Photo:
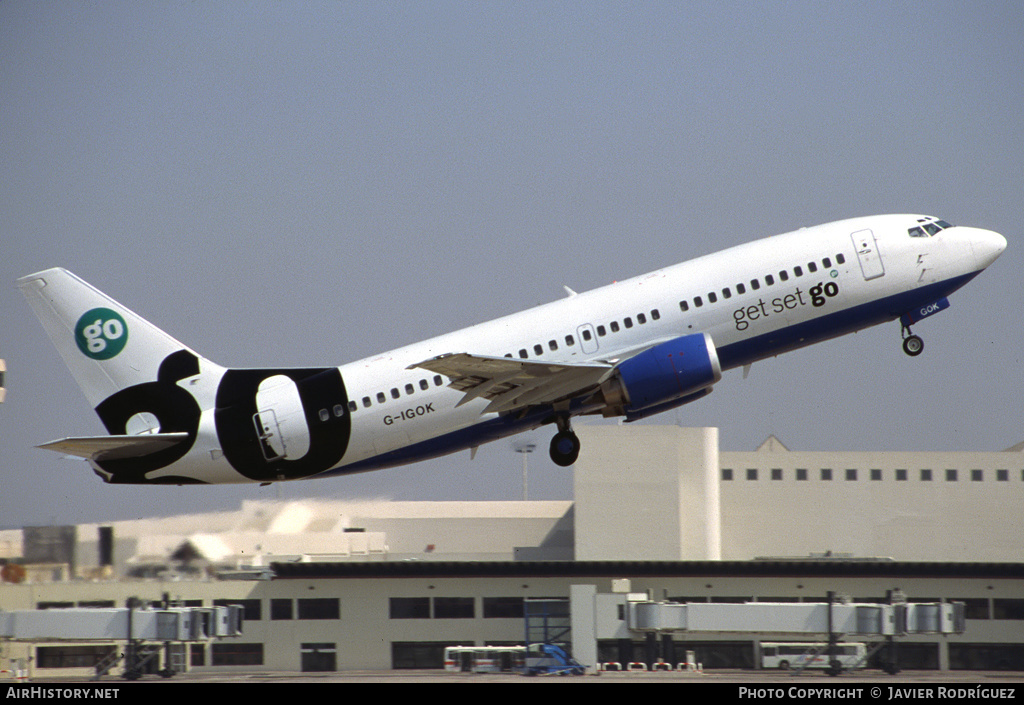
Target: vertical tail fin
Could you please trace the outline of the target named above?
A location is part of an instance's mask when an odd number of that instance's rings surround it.
[[[127,388],[157,380],[161,364],[173,353],[184,351],[200,359],[193,351],[138,315],[66,270],[55,268],[18,279],[17,285],[24,295],[93,408],[113,395]]]

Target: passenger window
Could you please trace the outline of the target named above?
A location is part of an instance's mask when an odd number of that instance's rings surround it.
[[[642,313],[637,315],[637,319],[638,323],[642,325],[646,323],[646,316]]]
[[[731,298],[731,290],[728,288],[726,288],[722,290],[723,298],[727,299]]]
[[[779,276],[781,281],[788,281],[789,276],[787,270],[783,270],[779,272]]]
[[[590,341],[593,337],[589,329],[585,329],[582,333],[582,336],[585,341]]]
[[[810,261],[807,265],[809,272],[813,273],[817,272],[817,267],[816,263]]]
[[[344,415],[344,406],[340,404],[336,404],[333,408],[334,415],[339,418]]]
[[[839,265],[841,265],[845,263],[845,256],[841,253],[836,255],[836,260]]]
[[[382,392],[378,392],[376,396],[377,396],[377,399],[378,403],[385,403],[386,401],[386,397],[384,393]]]
[[[688,311],[689,305],[687,301],[683,300],[679,302],[680,309],[684,312]]]
[[[558,343],[554,340],[550,340],[549,343],[549,349],[552,351],[557,351],[558,347]]]
[[[364,407],[366,408],[370,408],[372,404],[370,397],[366,396],[367,397],[363,397],[362,402]]]
[[[746,290],[744,284],[740,283],[736,285],[737,294],[744,295]]]
[[[429,388],[429,384],[426,379],[422,379],[419,383],[421,390],[426,390]],[[511,354],[509,354],[508,357],[511,357]]]
[[[831,268],[832,266],[830,258],[825,257],[822,261],[825,268]]]
[[[633,327],[633,323],[631,318],[627,316],[624,320],[624,324],[627,329],[631,328]]]
[[[574,344],[574,339],[572,335],[569,335],[565,336],[565,342],[567,346],[573,346]]]
[[[435,386],[442,386],[443,384],[443,378],[439,375],[435,375],[433,379]]]
[[[655,309],[651,311],[651,316],[653,320],[658,320],[660,319],[660,315],[659,310]]]
[[[357,411],[358,406],[354,400],[350,401],[349,402],[349,408],[350,412],[354,412]]]
[[[396,400],[400,398],[400,393],[398,389],[396,388],[392,388],[391,393],[392,398]]]
[[[803,274],[802,268],[799,266],[795,266],[794,269],[794,273],[796,277],[801,277]]]
[[[765,276],[766,285],[770,286],[774,284],[774,280],[773,276],[769,274]]]
[[[758,279],[754,279],[750,281],[750,282],[752,290],[758,290],[760,287],[760,283]]]
[[[702,298],[700,296],[696,296],[694,299],[695,306],[700,308],[703,304]]]
[[[606,335],[606,330],[605,326],[601,325],[598,325],[596,331],[597,329],[598,336],[602,337]]]
[[[405,390],[407,395],[411,395],[414,394],[415,390],[412,384],[406,384],[405,386]]]
[[[709,303],[716,303],[717,301],[717,296],[715,292],[710,292],[709,291],[708,296]]]
[[[539,344],[535,344],[534,347],[534,351],[537,356],[539,356],[543,354],[543,347]]]
[[[519,352],[519,356],[524,359],[528,358],[528,353],[526,349],[521,349]]]
[[[618,322],[614,321],[610,323],[610,327],[612,332],[619,332],[620,328]]]
[[[321,409],[319,412],[319,417],[321,422],[325,422],[329,420],[330,415],[327,409]]]

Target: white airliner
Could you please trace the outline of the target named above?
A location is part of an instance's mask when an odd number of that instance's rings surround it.
[[[894,319],[901,319],[904,351],[917,356],[924,346],[910,325],[950,306],[946,297],[990,265],[1007,246],[1001,234],[918,215],[884,215],[836,222],[759,240],[577,295],[567,288],[567,298],[338,367],[314,368],[228,369],[214,364],[66,270],[52,269],[19,279],[20,288],[111,436],[65,438],[39,446],[86,458],[97,473],[108,483],[160,484],[269,482],[341,475],[395,466],[464,450],[546,424],[556,426],[549,453],[563,467],[575,462],[581,445],[569,424],[573,416],[595,414],[633,421],[707,396],[724,371]]]

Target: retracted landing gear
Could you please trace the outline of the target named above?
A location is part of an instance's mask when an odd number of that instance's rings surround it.
[[[581,446],[579,439],[572,430],[569,423],[569,416],[566,414],[557,416],[556,421],[559,431],[552,439],[550,445],[550,457],[555,464],[564,467],[570,466],[577,460]]]
[[[920,355],[923,350],[924,346],[923,340],[918,336],[911,333],[909,326],[904,326],[902,330],[903,338],[902,346],[905,353],[909,356],[915,356]]]

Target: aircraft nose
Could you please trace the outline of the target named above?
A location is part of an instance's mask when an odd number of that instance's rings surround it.
[[[1006,248],[1007,244],[1006,238],[997,232],[981,229],[972,229],[971,236],[971,246],[978,266],[983,269],[992,264]]]

